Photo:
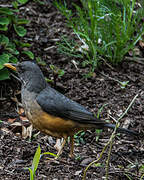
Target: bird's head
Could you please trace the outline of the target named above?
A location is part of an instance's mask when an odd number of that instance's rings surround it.
[[[26,88],[31,90],[32,89],[36,89],[36,91],[38,91],[46,87],[46,82],[44,76],[42,72],[37,64],[31,61],[26,61],[19,63],[15,64],[9,63],[4,64],[4,66],[17,72],[18,76],[19,77],[21,81],[23,86],[27,87]]]

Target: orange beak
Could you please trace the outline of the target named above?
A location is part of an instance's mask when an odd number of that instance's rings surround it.
[[[13,70],[16,71],[16,66],[15,68],[14,64],[10,63],[5,63],[4,66]]]

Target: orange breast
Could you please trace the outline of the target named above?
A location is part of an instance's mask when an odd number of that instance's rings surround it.
[[[70,120],[66,120],[62,118],[53,116],[48,114],[44,112],[42,113],[41,114],[40,119],[37,121],[40,121],[41,126],[44,128],[46,128],[50,130],[50,131],[63,132],[67,132],[72,129],[74,129],[76,125],[75,124],[74,122]]]
[[[65,136],[68,135],[68,136],[74,133],[78,127],[77,123],[71,120],[66,120],[62,118],[51,115],[43,111],[37,103],[36,102],[31,106],[32,107],[25,110],[26,111],[26,115],[36,129],[40,130],[42,132],[52,136],[60,138]]]
[[[65,119],[51,115],[43,111],[40,106],[36,101],[28,101],[28,102],[25,107],[25,112],[27,117],[36,129],[40,130],[42,132],[52,136],[57,137],[59,138],[73,135],[76,132],[80,130],[85,130],[89,129],[94,128],[93,125],[89,124],[78,123],[78,122],[70,120]]]

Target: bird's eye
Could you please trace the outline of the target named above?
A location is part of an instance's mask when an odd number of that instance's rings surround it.
[[[20,65],[18,67],[19,71],[24,72],[24,67]]]

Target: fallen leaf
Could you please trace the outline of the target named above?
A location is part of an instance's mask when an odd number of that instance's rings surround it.
[[[24,126],[22,126],[22,136],[25,140],[27,137],[27,128]]]
[[[126,118],[124,122],[123,127],[124,128],[128,129],[128,128],[131,123],[131,119],[127,118]]]
[[[139,45],[143,50],[144,48],[144,42],[141,40],[139,40]]]
[[[89,46],[87,44],[83,44],[85,45],[82,45],[77,49],[76,50],[82,53],[87,53],[85,52],[89,50]]]
[[[27,126],[27,138],[28,136],[31,140],[33,127],[31,124],[28,128]]]
[[[133,57],[131,56],[137,56],[141,57],[142,55],[142,54],[141,50],[137,47],[136,47],[132,50],[131,50],[128,52],[129,56]]]
[[[14,134],[18,137],[21,137],[21,134],[20,133],[16,133]]]
[[[19,122],[15,122],[10,125],[14,126],[21,126],[23,125]]]
[[[1,128],[1,131],[7,134],[11,132],[10,131],[8,128]]]
[[[139,48],[135,47],[133,51],[134,56],[141,56],[142,54]]]
[[[26,117],[20,116],[20,118],[23,122],[24,121],[28,122],[29,121]]]
[[[26,128],[25,126],[22,126],[22,136],[25,140],[28,136],[31,140],[32,132],[32,128],[33,130],[32,125],[30,125],[30,126]]]
[[[17,119],[15,118],[11,119],[13,118],[8,118],[8,122],[11,123],[12,123]]]
[[[76,171],[74,175],[76,176],[81,175],[79,174],[83,171],[81,170],[77,171]]]

